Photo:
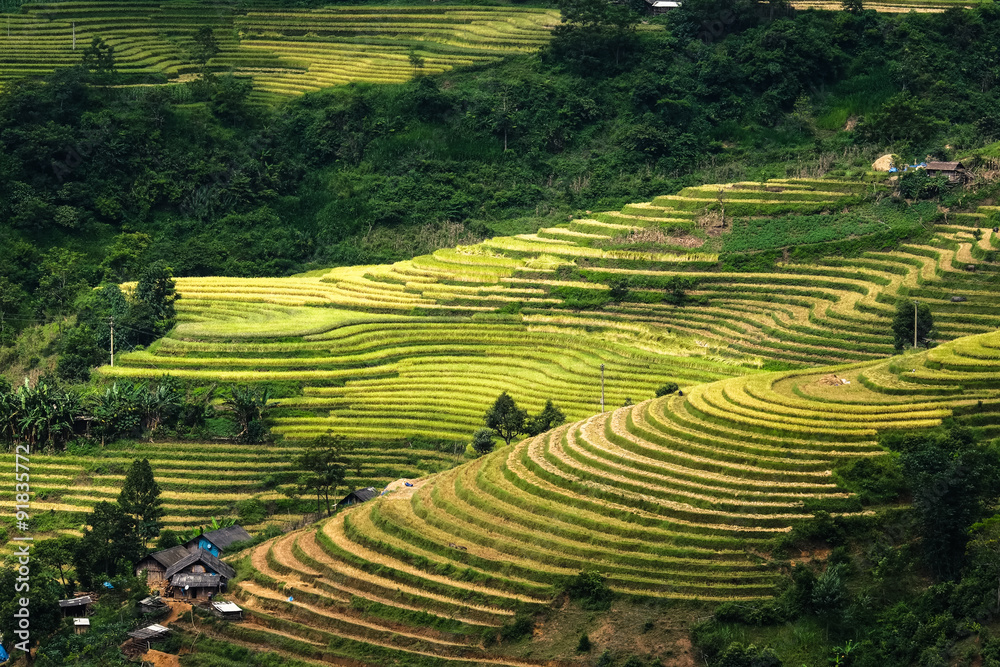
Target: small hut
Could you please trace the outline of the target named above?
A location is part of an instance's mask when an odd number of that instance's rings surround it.
[[[71,617],[76,618],[82,618],[88,615],[93,601],[89,594],[71,599],[59,600],[58,602],[63,618]]]
[[[682,3],[675,0],[646,0],[647,12],[651,15],[660,15],[668,12],[669,11],[680,7]]]
[[[138,609],[141,613],[154,613],[165,609],[167,605],[160,596],[150,596],[145,598],[137,603]]]
[[[190,551],[202,549],[217,557],[221,557],[232,544],[252,539],[251,535],[239,525],[235,525],[207,532],[187,542],[184,546]]]
[[[336,505],[338,509],[362,503],[377,497],[379,494],[374,487],[368,487],[363,489],[359,489],[351,492],[340,501]]]
[[[968,178],[965,166],[960,162],[947,162],[929,161],[926,164],[927,175],[933,177],[939,175],[946,175],[950,183],[963,182]]]
[[[89,631],[90,627],[90,618],[73,618],[74,634],[84,634]]]
[[[169,628],[156,624],[152,625],[127,633],[130,638],[129,647],[122,647],[126,654],[135,652],[140,653],[144,653],[151,649],[151,645],[155,642],[163,640],[170,632]],[[134,650],[127,650],[129,648]]]
[[[211,612],[217,617],[229,621],[242,621],[242,609],[234,603],[230,602],[213,602]]]
[[[152,590],[164,590],[168,583],[165,573],[167,569],[190,554],[189,550],[183,546],[180,545],[149,554],[135,565],[135,575],[141,578],[143,570],[146,572],[147,586]]]

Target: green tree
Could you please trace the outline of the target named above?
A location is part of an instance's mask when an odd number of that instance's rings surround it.
[[[540,413],[528,418],[525,425],[526,434],[530,436],[536,436],[564,423],[566,418],[563,412],[549,399]]]
[[[863,0],[842,0],[842,8],[846,11],[852,14],[861,14],[864,10]]]
[[[160,497],[161,491],[154,478],[153,472],[147,459],[135,459],[129,469],[118,497],[118,503],[123,513],[133,522],[144,547],[159,535],[162,525],[161,520],[164,514]]]
[[[82,64],[85,69],[93,74],[96,83],[112,83],[116,77],[116,70],[115,47],[105,42],[103,38],[94,37],[90,46],[84,49],[83,53]]]
[[[409,62],[414,71],[415,77],[421,69],[422,70],[425,64],[425,60],[417,54],[417,52],[413,49],[411,49],[408,56]]]
[[[518,408],[513,398],[505,390],[486,413],[484,419],[486,427],[490,429],[508,445],[516,436],[526,434],[527,411]]]
[[[471,446],[478,454],[483,455],[487,454],[493,451],[494,447],[494,432],[488,428],[479,428],[473,435]]]
[[[892,322],[892,330],[895,349],[899,352],[906,347],[913,345],[914,337],[914,322],[916,318],[917,345],[927,345],[928,339],[933,336],[933,316],[928,305],[923,303],[917,304],[915,313],[914,302],[906,300],[900,300],[897,304],[895,315]]]
[[[32,562],[40,566],[49,567],[58,571],[65,595],[72,595],[72,580],[68,580],[66,576],[68,567],[73,564],[73,557],[80,539],[70,536],[63,536],[38,542],[34,547],[34,553]]]
[[[86,282],[83,276],[85,267],[85,259],[83,254],[61,248],[53,248],[42,257],[42,266],[43,276],[39,284],[39,293],[44,308],[52,315],[59,317],[67,313],[69,307],[80,293],[86,288]]]
[[[30,590],[24,587],[25,582],[17,580],[21,576],[16,568],[2,567],[0,571],[0,634],[3,638],[3,644],[12,657],[16,657],[20,650],[37,646],[39,641],[58,630],[62,623],[62,615],[57,602],[63,594],[59,583],[55,578],[39,576],[30,579]],[[26,614],[29,625],[27,631],[20,625]],[[22,600],[29,602],[27,608],[21,605]]]
[[[138,277],[141,267],[143,258],[152,241],[148,234],[136,232],[134,233],[123,233],[116,236],[106,250],[105,258],[100,265],[104,272],[106,281],[118,283],[134,280]]]
[[[270,394],[270,389],[266,387],[257,387],[250,385],[231,385],[228,397],[223,402],[234,422],[234,437],[239,442],[255,444],[263,442],[268,438],[268,418]]]
[[[553,31],[553,37],[549,49],[554,57],[578,73],[595,74],[620,66],[627,55],[636,48],[635,28],[638,17],[627,5],[605,0],[560,0],[558,4],[562,15],[562,21]]]
[[[660,397],[668,395],[675,393],[679,390],[679,385],[674,382],[668,382],[658,387],[655,391],[655,396]]]
[[[325,500],[327,516],[331,514],[331,495],[335,496],[337,488],[345,482],[348,470],[352,464],[351,454],[354,446],[342,436],[329,434],[314,438],[295,462],[295,467],[303,471],[297,482],[297,493],[315,493],[317,500],[317,513],[322,512],[322,504]]]
[[[87,519],[87,525],[74,556],[74,564],[78,578],[83,588],[92,589],[106,579],[130,571],[132,565],[144,555],[145,551],[134,521],[122,511],[121,507],[116,503],[102,501],[97,503]]]
[[[152,333],[159,337],[168,332],[176,323],[175,301],[180,297],[176,292],[176,286],[171,268],[159,260],[149,265],[141,272],[135,292],[135,303],[132,309],[142,309],[143,316],[133,318],[151,328]]]
[[[219,53],[220,49],[214,35],[213,29],[207,26],[202,26],[197,30],[193,36],[194,45],[192,51],[192,59],[197,63],[201,65],[203,70],[203,76],[207,76],[207,65],[209,61]]]
[[[1000,494],[1000,447],[995,443],[988,445],[977,444],[969,429],[952,426],[946,430],[936,432],[887,436],[882,439],[890,448],[901,451],[900,462],[912,494],[914,508],[921,526],[921,541],[928,565],[939,580],[951,580],[958,576],[963,564],[970,527],[986,516],[991,505]]]

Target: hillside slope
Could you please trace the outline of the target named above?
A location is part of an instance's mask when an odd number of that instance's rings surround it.
[[[632,599],[739,600],[771,595],[778,572],[766,559],[766,542],[816,510],[859,512],[861,506],[839,490],[829,475],[834,464],[848,457],[881,455],[874,438],[882,430],[932,428],[948,416],[972,414],[973,423],[997,423],[1000,416],[1000,331],[956,340],[928,352],[874,362],[731,379],[694,387],[682,396],[665,397],[609,412],[560,428],[407,487],[396,487],[380,498],[256,548],[243,559],[237,593],[259,629],[229,631],[267,645],[272,632],[284,635],[284,647],[309,657],[366,656],[360,644],[376,644],[396,664],[410,664],[412,653],[435,656],[439,665],[455,661],[512,664],[478,646],[481,629],[509,622],[515,611],[550,604],[577,571],[594,568],[606,576],[613,589]],[[423,627],[448,627],[430,639]]]

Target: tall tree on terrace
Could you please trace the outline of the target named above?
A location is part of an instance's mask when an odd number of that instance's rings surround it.
[[[484,417],[484,424],[509,445],[516,436],[526,434],[526,422],[528,415],[525,410],[518,408],[513,398],[505,391],[498,397],[493,405],[486,413]]]
[[[342,436],[328,435],[318,437],[311,442],[303,453],[296,460],[294,465],[303,471],[298,480],[296,491],[298,494],[315,492],[317,500],[317,513],[322,512],[322,501],[325,501],[327,516],[331,514],[330,496],[336,494],[337,488],[344,483],[348,469],[352,463],[350,455],[354,446]]]
[[[123,513],[134,522],[136,532],[144,547],[159,535],[162,525],[160,521],[164,513],[160,496],[161,491],[154,478],[153,472],[147,459],[136,459],[130,467],[118,498],[118,503]]]

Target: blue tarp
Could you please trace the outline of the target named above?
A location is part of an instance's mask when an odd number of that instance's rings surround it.
[[[109,589],[113,589],[115,587],[109,582],[105,582],[104,581],[103,586]]]
[[[8,654],[2,645],[0,645],[0,662],[5,662],[10,659]]]

